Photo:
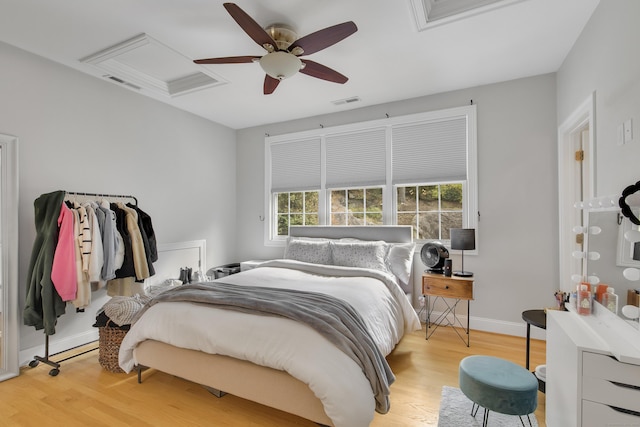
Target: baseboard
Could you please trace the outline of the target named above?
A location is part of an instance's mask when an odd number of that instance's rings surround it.
[[[99,340],[99,335],[97,327],[91,330],[57,340],[50,338],[49,349],[49,357],[54,361],[56,361],[55,354]],[[34,356],[45,357],[45,351],[44,334],[43,336],[43,344],[41,345],[22,350],[19,353],[19,366],[27,366],[34,358]]]
[[[470,329],[507,335],[514,336],[526,337],[526,324],[524,321],[520,322],[510,322],[487,318],[471,316],[470,321]],[[535,327],[531,327],[531,339],[546,340],[546,330]],[[467,325],[467,316],[458,314],[457,317],[458,321],[464,325]],[[422,323],[426,322],[426,310],[420,310],[418,314]],[[435,311],[431,313],[431,319],[435,320],[443,313]],[[449,315],[446,321],[453,324],[453,316]]]

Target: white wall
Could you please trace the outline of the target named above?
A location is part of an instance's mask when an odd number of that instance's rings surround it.
[[[0,42],[0,132],[19,137],[20,230],[19,307],[21,319],[26,291],[26,275],[35,233],[33,202],[40,194],[56,190],[135,195],[141,208],[151,215],[159,244],[206,238],[209,267],[232,261],[235,251],[235,131],[173,108],[7,45]],[[94,292],[94,303],[83,313],[77,313],[69,306],[66,314],[59,319],[56,334],[51,337],[53,350],[98,333],[92,326],[96,312],[108,298],[103,291]],[[31,327],[21,326],[21,351],[44,343],[44,334]]]
[[[636,0],[607,0],[601,2],[557,74],[558,96],[558,123],[562,123],[591,93],[595,92],[596,170],[596,196],[620,194],[625,187],[640,180],[640,47],[640,26],[638,22],[640,15],[640,2]],[[634,141],[630,144],[620,146],[616,144],[617,125],[630,118],[634,121]]]
[[[558,73],[322,116],[237,131],[204,120],[0,43],[0,131],[20,138],[20,312],[25,293],[26,270],[35,233],[33,222],[33,200],[40,194],[58,189],[137,195],[141,207],[152,215],[159,241],[165,243],[206,238],[209,266],[243,259],[280,257],[283,249],[263,245],[264,185],[264,136],[342,124],[465,105],[472,99],[478,106],[479,200],[478,256],[465,256],[466,268],[476,273],[475,301],[471,305],[472,327],[509,333],[523,332],[522,310],[552,305],[558,275],[556,128],[591,92],[596,91],[596,190],[598,195],[619,193],[623,187],[640,179],[637,165],[640,154],[640,49],[640,27],[633,22],[640,14],[640,3],[636,0],[609,0],[601,3]],[[69,313],[59,319],[58,333],[52,337],[54,345],[96,330],[90,327],[95,311],[107,298],[98,292],[86,314]],[[634,119],[635,143],[619,147],[614,144],[617,125],[627,118]],[[42,345],[43,335],[32,328],[21,327],[21,350]],[[417,259],[415,270],[419,274],[423,267]]]
[[[475,300],[471,305],[472,327],[517,334],[525,331],[520,312],[527,309],[551,306],[554,302],[553,294],[556,289],[558,243],[557,236],[556,97],[555,74],[540,76],[392,103],[319,117],[238,130],[237,165],[238,206],[238,255],[240,260],[281,257],[283,248],[265,247],[263,243],[263,223],[259,218],[264,213],[264,133],[273,135],[380,118],[453,107],[469,104],[471,99],[478,106],[479,208],[481,215],[478,231],[478,256],[465,256],[465,269],[475,272]],[[418,258],[415,263],[415,272],[420,273],[424,268]]]

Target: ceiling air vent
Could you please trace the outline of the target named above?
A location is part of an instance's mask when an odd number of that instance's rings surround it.
[[[339,100],[333,101],[331,102],[335,105],[341,105],[348,104],[361,101],[361,100],[358,96],[354,96],[354,97],[347,98]]]
[[[105,77],[111,80],[126,86],[139,90],[142,89],[138,86],[133,84],[114,76],[109,75],[105,75]]]
[[[173,97],[228,83],[204,67],[194,64],[192,60],[145,34],[140,35],[81,59],[81,62],[94,66],[101,70],[106,78],[123,85],[139,90]]]

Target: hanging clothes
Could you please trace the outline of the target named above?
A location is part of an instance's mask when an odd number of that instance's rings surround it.
[[[147,259],[150,273],[151,276],[155,274],[152,263],[157,261],[158,259],[157,243],[155,234],[150,216],[136,205],[128,203],[127,206],[135,210],[138,215],[138,224],[140,229],[144,244]]]
[[[110,203],[103,199],[99,204],[90,200],[80,204],[75,201],[64,201],[67,194],[78,194],[85,197],[92,195],[85,193],[68,193],[61,190],[42,195],[34,201],[36,230],[36,235],[29,266],[26,299],[23,316],[25,325],[43,329],[48,336],[54,334],[57,318],[65,312],[67,301],[71,301],[78,311],[90,305],[92,291],[107,285],[109,295],[131,296],[137,294],[144,294],[144,280],[155,273],[152,263],[158,260],[156,239],[150,216],[138,208],[136,199],[131,196],[103,196],[110,197],[133,198],[136,204]]]
[[[126,221],[126,212],[122,209],[118,207],[116,203],[110,203],[110,209],[115,213],[116,219],[116,227],[123,240],[123,261],[121,267],[115,271],[116,278],[135,277],[135,270],[133,258],[133,253],[131,245],[131,236]]]
[[[138,214],[136,210],[129,207],[118,201],[117,205],[126,212],[127,227],[129,231],[131,238],[134,266],[137,280],[143,280],[151,276],[145,247],[145,242],[142,236],[142,231],[139,226],[138,219]]]
[[[96,213],[100,210],[104,219],[102,231],[103,251],[104,260],[101,275],[101,282],[100,287],[104,286],[108,280],[115,278],[115,273],[116,269],[121,267],[121,263],[116,267],[116,259],[118,246],[119,244],[116,235],[117,231],[115,221],[116,221],[115,214],[110,208],[108,202],[104,200],[97,206]],[[122,255],[124,249],[122,247]],[[120,241],[122,238],[120,235]]]
[[[92,243],[91,232],[87,210],[81,205],[75,201],[73,203],[74,208],[78,213],[78,228],[79,234],[77,240],[80,248],[81,258],[81,275],[79,276],[77,294],[73,302],[74,306],[79,309],[85,308],[90,304],[91,292],[89,277],[89,267]]]
[[[97,283],[99,282],[104,260],[103,251],[103,245],[97,216],[91,203],[85,203],[83,206],[87,212],[87,214],[89,221],[89,226],[91,238],[91,251],[89,257],[89,267],[88,274],[90,283]]]
[[[77,287],[76,296],[72,303],[76,309],[81,309],[89,305],[89,290],[85,275],[83,271],[82,260],[82,241],[81,243],[82,232],[80,228],[80,216],[78,210],[74,208],[74,203],[67,201],[67,205],[69,206],[74,218],[74,230],[76,261],[75,274],[76,272]]]
[[[124,245],[124,255],[122,267],[116,271],[116,278],[107,283],[107,292],[109,296],[132,296],[136,294],[144,294],[144,285],[143,280],[150,276],[144,246],[144,242],[137,221],[137,212],[121,203],[111,203],[110,208],[115,212],[117,229],[122,237]]]
[[[70,301],[75,299],[77,290],[76,247],[76,240],[74,230],[74,218],[72,210],[64,203],[61,203],[61,207],[58,222],[59,234],[54,256],[51,275],[51,279],[57,292],[64,301]]]
[[[25,306],[23,313],[23,321],[26,326],[33,326],[38,330],[43,329],[46,335],[55,335],[55,327],[58,317],[65,313],[65,303],[56,291],[51,278],[51,273],[56,246],[58,242],[58,220],[65,193],[64,191],[56,191],[51,193],[43,194],[34,201],[34,212],[36,235],[27,272],[27,288]]]

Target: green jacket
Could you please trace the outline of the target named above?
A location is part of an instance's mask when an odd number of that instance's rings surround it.
[[[29,265],[25,308],[23,314],[24,325],[35,326],[36,330],[43,329],[46,335],[55,335],[55,327],[58,317],[65,313],[66,305],[56,291],[51,278],[51,274],[54,255],[58,239],[58,219],[65,195],[65,191],[57,191],[42,195],[34,201],[36,234]]]

